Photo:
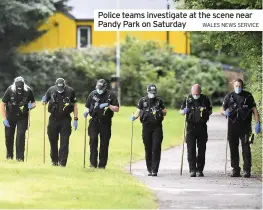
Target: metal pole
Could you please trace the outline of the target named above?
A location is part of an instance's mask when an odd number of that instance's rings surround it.
[[[187,56],[189,52],[188,51],[189,38],[188,33],[186,30],[185,35],[186,41],[185,39],[186,43],[186,52],[185,52]]]
[[[116,38],[117,43],[116,52],[116,75],[118,79],[118,99],[120,105],[121,103],[121,91],[120,76],[120,33],[121,32],[117,31]],[[117,9],[119,9],[119,0],[117,0]]]
[[[169,31],[166,32],[167,45],[169,45],[169,41],[170,37]],[[170,8],[169,0],[167,0],[167,10],[171,9]]]

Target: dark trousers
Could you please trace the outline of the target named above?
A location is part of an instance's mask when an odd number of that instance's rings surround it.
[[[89,144],[90,146],[90,162],[91,166],[105,168],[107,164],[108,158],[108,154],[109,144],[111,136],[111,125],[112,125],[111,121],[103,122],[98,121],[100,120],[90,119],[88,130],[88,134],[90,138]],[[100,137],[99,160],[99,165],[98,162],[98,134]]]
[[[69,138],[71,134],[72,130],[71,125],[71,117],[59,119],[59,120],[53,118],[50,115],[47,131],[49,139],[51,149],[50,152],[50,156],[53,164],[56,165],[58,164],[62,166],[66,166],[69,152]],[[58,150],[58,144],[59,134],[60,136],[60,147]]]
[[[239,163],[239,138],[241,141],[242,150],[243,162],[244,162],[243,166],[243,170],[248,170],[250,171],[252,165],[251,161],[251,152],[250,145],[247,140],[250,136],[251,132],[251,127],[250,125],[246,126],[241,126],[237,124],[230,124],[229,122],[228,129],[228,138],[230,150],[231,163],[231,167],[234,169],[240,170]]]
[[[6,119],[9,121],[10,127],[5,127],[5,140],[7,152],[6,157],[8,159],[13,159],[13,154],[14,140],[14,136],[16,127],[17,127],[16,144],[16,159],[20,161],[24,161],[25,141],[25,134],[28,127],[28,117],[25,117],[21,118],[14,118]]]
[[[206,145],[208,138],[207,129],[207,125],[205,124],[187,124],[186,139],[188,155],[189,170],[190,172],[195,171],[197,170],[201,172],[204,170],[205,162]],[[196,152],[196,145],[198,149],[197,155]]]
[[[163,137],[163,135],[162,124],[157,124],[143,123],[142,126],[142,135],[145,151],[145,153],[146,165],[149,172],[158,173],[160,161],[161,159],[161,148]]]

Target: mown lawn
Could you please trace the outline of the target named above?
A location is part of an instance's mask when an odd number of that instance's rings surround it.
[[[119,113],[115,115],[113,121],[112,136],[110,144],[109,157],[108,165],[106,170],[93,170],[88,168],[89,164],[89,145],[87,140],[86,167],[84,170],[83,165],[84,131],[84,119],[82,116],[83,105],[79,105],[79,126],[77,131],[72,131],[72,135],[70,141],[70,151],[67,168],[56,167],[52,167],[50,163],[48,138],[46,136],[46,163],[43,165],[43,114],[44,112],[42,104],[38,103],[38,107],[32,112],[29,143],[28,163],[19,163],[5,160],[4,127],[2,126],[0,135],[1,139],[0,152],[0,208],[89,208],[157,208],[154,195],[141,183],[124,170],[124,167],[129,164],[130,154],[131,130],[131,123],[130,119],[131,113],[135,111],[135,107],[122,107]],[[178,114],[178,110],[168,110],[168,115],[164,122],[164,134],[163,149],[180,144],[183,134],[184,118]],[[133,155],[133,161],[144,158],[144,150],[141,138],[141,123],[137,120],[134,124]],[[181,154],[177,154],[179,159]]]

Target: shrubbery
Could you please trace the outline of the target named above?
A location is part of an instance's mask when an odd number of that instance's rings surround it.
[[[140,41],[134,38],[128,37],[121,47],[121,98],[122,105],[130,105],[135,106],[141,96],[145,95],[147,84],[154,83],[157,85],[158,91],[163,98],[167,106],[172,107],[178,107],[184,97],[188,94],[193,83],[200,83],[203,87],[203,93],[207,94],[215,103],[219,99],[212,96],[216,95],[224,95],[226,88],[225,76],[220,66],[215,66],[209,63],[202,63],[195,57],[190,57],[186,58],[173,54],[171,50],[167,46],[161,47],[156,42],[150,41]],[[49,52],[42,52],[22,55],[18,55],[14,64],[16,71],[16,75],[20,75],[24,76],[27,82],[34,90],[36,96],[41,97],[45,92],[49,86],[54,84],[56,78],[63,77],[76,91],[77,96],[79,100],[85,100],[89,92],[93,90],[97,79],[104,78],[108,81],[110,88],[110,81],[111,75],[115,74],[115,48],[93,48],[85,50],[66,49]]]

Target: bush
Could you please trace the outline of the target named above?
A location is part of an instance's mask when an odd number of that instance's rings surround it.
[[[62,77],[66,80],[67,84],[73,87],[79,100],[82,101],[86,98],[88,93],[94,89],[96,81],[100,78],[110,78],[110,76],[114,71],[114,65],[113,61],[106,60],[105,57],[109,57],[109,50],[101,49],[94,49],[86,51],[82,51],[69,49],[70,50],[59,50],[52,52],[44,52],[21,55],[17,56],[17,75],[22,75],[32,88],[36,96],[41,97],[49,87],[54,84],[57,78]]]
[[[252,65],[251,68],[250,81],[248,85],[248,89],[253,95],[260,115],[260,119],[262,119],[262,74],[261,70],[262,66],[261,61],[261,57],[260,55],[251,60]],[[254,173],[255,173],[262,178],[262,134],[260,133],[261,134],[255,136],[254,144],[251,146],[252,152],[252,169]],[[253,128],[254,130],[254,125]]]
[[[148,84],[153,83],[157,85],[159,94],[164,100],[167,107],[179,107],[184,97],[190,93],[191,86],[195,83],[199,83],[203,88],[203,93],[211,97],[215,94],[219,95],[226,92],[226,84],[222,69],[209,63],[202,63],[195,57],[184,58],[173,54],[170,48],[166,46],[160,46],[157,42],[149,41],[141,41],[131,37],[127,37],[125,41],[121,46],[121,104],[135,106],[140,98],[146,94],[146,88]],[[41,97],[50,86],[53,85],[58,77],[64,77],[68,84],[74,88],[79,101],[85,100],[88,94],[94,89],[96,81],[100,78],[106,79],[109,85],[112,74],[116,73],[115,56],[115,48],[91,48],[86,50],[66,49],[48,52],[49,51],[28,54],[18,55],[14,64],[16,71],[16,75],[20,75],[24,76],[27,82],[33,89],[36,96]],[[218,101],[216,97],[211,101]]]

